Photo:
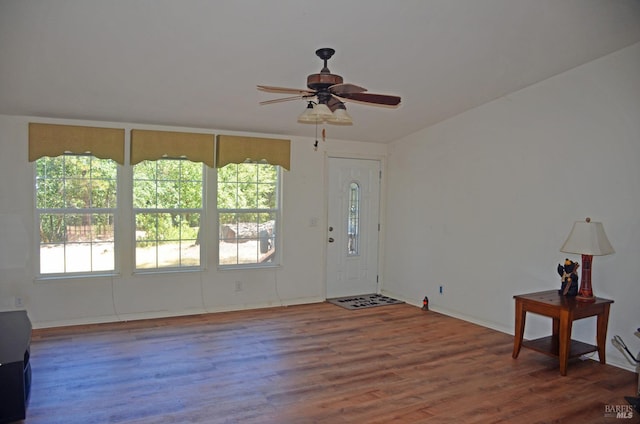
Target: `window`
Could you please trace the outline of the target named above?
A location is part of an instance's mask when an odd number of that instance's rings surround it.
[[[29,123],[29,161],[35,163],[35,189],[36,219],[39,226],[38,251],[39,276],[50,278],[93,275],[107,275],[122,271],[154,272],[202,269],[206,264],[204,242],[206,233],[214,238],[216,222],[206,218],[206,177],[218,183],[209,186],[210,195],[217,194],[219,265],[233,267],[273,266],[279,263],[280,188],[281,170],[290,168],[290,141],[240,136],[218,136],[217,141],[213,134],[131,129],[129,143],[129,163],[125,163],[125,129],[34,123]],[[206,174],[207,167],[218,174]]]
[[[356,256],[359,254],[360,234],[359,228],[360,224],[360,187],[357,183],[353,182],[350,185],[348,219],[348,235],[347,256]]]
[[[143,161],[133,166],[133,202],[135,225],[135,270],[181,269],[201,266],[200,228],[203,212],[203,165],[184,159],[161,159],[156,161]]]
[[[236,266],[240,265],[255,266],[262,264],[273,265],[277,263],[276,250],[278,243],[278,225],[280,218],[280,198],[279,193],[280,167],[267,164],[244,163],[240,164],[229,164],[217,170],[217,200],[219,227],[219,265]]]
[[[115,272],[114,238],[117,182],[117,163],[110,159],[100,159],[88,154],[65,154],[57,157],[43,157],[36,160],[36,214],[40,230],[39,245],[39,256],[40,274],[53,275],[58,274]]]

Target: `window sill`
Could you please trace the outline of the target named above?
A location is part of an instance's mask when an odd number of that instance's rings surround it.
[[[228,271],[249,270],[268,270],[280,268],[282,264],[272,264],[268,265],[260,264],[247,264],[243,265],[218,265],[218,271]]]
[[[101,278],[114,278],[122,276],[114,271],[110,273],[102,273],[80,274],[66,274],[44,275],[40,275],[33,279],[36,282],[42,282],[66,280],[88,279]]]

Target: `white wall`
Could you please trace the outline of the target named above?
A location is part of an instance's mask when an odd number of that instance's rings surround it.
[[[555,268],[566,257],[582,262],[579,255],[569,255],[559,251],[574,222],[588,217],[602,222],[616,254],[594,258],[592,276],[596,296],[613,299],[608,336],[620,334],[635,353],[640,349],[640,341],[632,334],[640,325],[640,43],[469,111],[393,143],[389,148],[384,290],[417,304],[427,295],[432,309],[468,319],[513,334],[514,324],[514,295],[558,288],[560,281]],[[550,319],[528,317],[524,338],[534,338],[550,334]],[[574,338],[591,343],[595,341],[595,317],[574,323]],[[621,355],[608,343],[608,361],[630,367]],[[438,285],[444,285],[444,295],[438,294]]]
[[[167,273],[155,275],[133,275],[126,252],[132,253],[131,246],[124,250],[122,274],[114,278],[106,277],[48,280],[36,280],[35,251],[37,245],[33,207],[34,170],[27,159],[28,121],[126,128],[126,143],[131,128],[240,134],[224,131],[101,122],[6,116],[0,115],[0,309],[12,309],[15,297],[22,298],[35,327],[132,319],[273,306],[322,301],[325,297],[324,260],[326,216],[325,163],[327,154],[340,154],[354,156],[386,153],[386,145],[329,140],[321,143],[317,152],[313,148],[313,138],[292,138],[292,170],[283,173],[283,244],[282,265],[274,269],[232,270],[220,271],[216,266],[216,241],[210,238],[207,253],[209,267],[201,272]],[[242,282],[243,290],[236,293],[236,281]],[[266,137],[270,134],[244,134]],[[215,216],[211,213],[207,219],[214,220]],[[281,135],[270,135],[279,138],[289,138]]]

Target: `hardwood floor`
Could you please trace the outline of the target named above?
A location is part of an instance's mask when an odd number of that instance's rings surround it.
[[[570,362],[567,377],[560,376],[557,360],[524,348],[517,360],[511,358],[514,337],[406,304],[351,311],[326,303],[121,323],[34,330],[32,344],[33,383],[26,424],[156,423],[512,423],[614,423],[618,420],[605,416],[605,405],[627,405],[623,397],[635,394],[638,379],[634,373],[588,360]]]

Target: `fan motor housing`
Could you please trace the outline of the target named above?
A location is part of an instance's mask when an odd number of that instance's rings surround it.
[[[320,73],[316,74],[312,74],[307,77],[307,84],[308,88],[318,91],[322,91],[333,85],[343,83],[343,78],[339,75],[327,73]]]

